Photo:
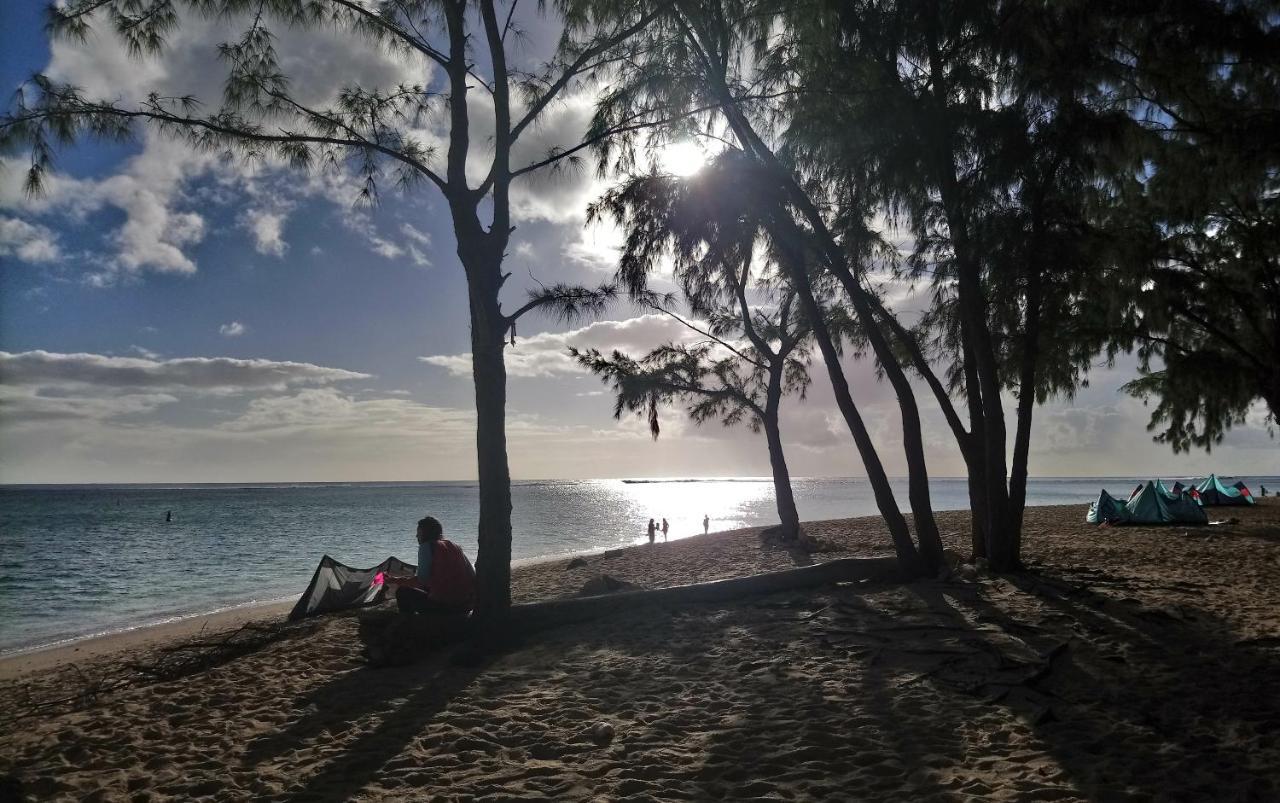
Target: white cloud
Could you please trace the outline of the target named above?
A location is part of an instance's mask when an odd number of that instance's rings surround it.
[[[372,249],[374,253],[387,259],[395,259],[403,255],[405,252],[404,248],[390,241],[381,238],[375,235],[370,238]]]
[[[404,223],[401,227],[401,232],[410,240],[424,247],[429,247],[432,241],[429,234],[418,229],[408,223]]]
[[[73,178],[58,174],[48,177],[44,195],[29,200],[20,189],[24,171],[20,159],[7,159],[0,167],[0,208],[21,209],[29,213],[82,222],[85,216],[109,207],[124,212],[125,221],[105,238],[115,248],[103,272],[90,279],[95,284],[109,284],[119,273],[136,274],[147,271],[162,273],[191,274],[197,270],[196,263],[183,250],[202,241],[205,235],[205,219],[197,212],[180,210],[182,184],[208,171],[212,156],[194,153],[184,145],[146,135],[143,152],[127,161],[120,173],[101,180]]]
[[[55,233],[47,227],[29,223],[18,218],[0,217],[0,256],[14,256],[23,261],[30,263],[44,263],[59,260],[62,255]]]
[[[196,357],[162,360],[109,356],[86,353],[54,353],[39,350],[18,353],[0,352],[0,374],[4,386],[34,388],[46,393],[53,388],[83,390],[90,387],[128,391],[144,389],[169,392],[195,391],[225,394],[249,391],[282,391],[291,387],[309,385],[326,385],[338,382],[370,378],[368,374],[298,362],[220,357],[208,358]]]
[[[0,169],[0,207],[62,220],[79,220],[106,207],[122,212],[124,219],[104,238],[111,250],[99,270],[86,277],[90,284],[109,285],[120,277],[148,272],[190,274],[199,268],[188,249],[204,240],[208,226],[202,212],[208,200],[225,204],[242,191],[255,196],[256,187],[286,169],[272,160],[252,164],[219,161],[217,154],[193,151],[188,145],[148,132],[141,137],[141,152],[128,160],[117,174],[100,179],[79,179],[55,172],[47,178],[45,196],[32,200],[25,198],[21,186],[26,166],[22,158],[6,159]],[[94,16],[94,33],[84,41],[54,40],[44,74],[79,87],[88,98],[104,98],[125,106],[140,101],[153,91],[168,97],[191,95],[216,110],[226,73],[215,43],[235,40],[250,18],[224,18],[181,12],[181,24],[169,34],[164,55],[132,59],[101,14]],[[381,47],[352,47],[348,36],[326,27],[305,30],[269,21],[282,68],[290,75],[292,92],[304,104],[323,107],[333,102],[344,87],[387,88],[403,82],[429,83],[431,70],[421,58],[390,53]],[[287,245],[281,237],[285,210],[272,207],[243,222],[259,253],[282,256]],[[315,195],[346,207],[356,196],[345,170],[325,170],[325,180],[290,182],[290,195]],[[224,188],[211,194],[203,189],[201,202],[188,196],[194,179],[211,174]],[[27,261],[50,261],[57,258],[45,238],[25,246]],[[345,184],[343,193],[329,193],[335,182]],[[378,251],[384,255],[399,247],[393,244]]]
[[[243,324],[237,321],[233,321],[219,326],[219,333],[226,337],[237,337],[242,335],[247,331],[247,327]]]
[[[668,342],[690,342],[703,338],[668,316],[652,313],[621,321],[602,321],[562,333],[545,332],[517,340],[516,346],[506,348],[507,375],[518,377],[550,377],[558,375],[586,373],[568,353],[569,346],[584,349],[595,348],[605,352],[616,349],[637,356],[660,344]],[[421,362],[444,368],[456,376],[471,376],[471,354],[464,353],[455,355],[437,355],[420,357]]]
[[[279,257],[283,257],[289,247],[282,237],[283,231],[283,225],[287,216],[282,212],[271,212],[259,210],[251,210],[244,219],[242,224],[254,237],[256,251],[261,254]]]

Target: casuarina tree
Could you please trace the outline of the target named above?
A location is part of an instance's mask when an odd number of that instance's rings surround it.
[[[753,431],[765,431],[782,534],[788,541],[800,535],[800,525],[782,443],[779,415],[784,395],[805,392],[810,380],[807,369],[811,327],[799,308],[796,295],[767,253],[759,227],[724,199],[718,182],[730,157],[722,156],[697,174],[683,178],[659,174],[637,176],[609,192],[590,209],[593,217],[606,215],[622,226],[626,235],[618,277],[648,306],[672,316],[703,338],[698,344],[663,344],[638,359],[622,353],[572,352],[579,362],[611,385],[616,395],[615,415],[627,410],[648,415],[654,438],[659,435],[658,411],[665,404],[684,403],[693,421],[719,420],[729,426],[746,418]],[[708,322],[703,328],[678,316],[645,290],[647,279],[665,258],[673,259],[674,279],[693,312]]]
[[[127,139],[144,126],[197,148],[247,160],[269,158],[297,170],[347,168],[363,180],[360,197],[377,202],[381,183],[389,179],[409,193],[424,186],[439,193],[447,206],[456,237],[458,262],[467,280],[475,393],[479,491],[478,616],[502,618],[510,602],[511,499],[505,423],[506,383],[504,349],[520,316],[549,305],[566,315],[598,311],[611,295],[609,288],[554,287],[539,290],[514,311],[503,310],[504,259],[512,233],[512,184],[575,157],[589,142],[566,142],[517,162],[518,146],[580,81],[611,60],[628,58],[626,43],[655,17],[659,10],[629,3],[582,3],[563,15],[565,29],[554,58],[532,70],[512,62],[520,34],[515,0],[501,7],[493,0],[74,0],[49,7],[49,28],[55,36],[83,39],[109,27],[136,57],[164,53],[167,36],[197,15],[237,27],[239,34],[215,46],[225,68],[221,99],[155,91],[137,99],[96,98],[38,75],[25,86],[0,122],[0,147],[30,149],[29,191],[37,193],[51,168],[55,147],[84,137]],[[320,103],[299,95],[277,52],[276,32],[285,29],[332,36],[337,30],[346,46],[394,53],[420,66],[421,81],[390,86],[334,85]],[[610,135],[611,130],[594,130],[590,142]]]

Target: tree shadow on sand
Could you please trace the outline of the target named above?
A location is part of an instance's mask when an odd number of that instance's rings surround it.
[[[1012,709],[1031,728],[1041,745],[1051,754],[1073,788],[1093,797],[1157,797],[1164,799],[1275,800],[1275,768],[1280,765],[1280,751],[1267,734],[1280,730],[1280,697],[1269,693],[1280,679],[1276,652],[1237,642],[1228,623],[1190,604],[1149,605],[1132,596],[1115,597],[1092,589],[1094,584],[1124,593],[1145,583],[1092,570],[1074,574],[1046,569],[981,585],[922,585],[912,587],[924,604],[979,640],[979,650],[995,657],[997,668],[1028,666],[1023,678],[980,673],[966,684],[942,669],[928,679]],[[1194,584],[1184,584],[1186,599],[1195,599]],[[1038,667],[1027,655],[1042,657]]]
[[[664,799],[737,799],[772,796],[961,800],[1000,794],[1031,798],[1275,800],[1280,750],[1268,734],[1280,729],[1280,656],[1268,640],[1238,641],[1226,623],[1190,603],[1157,605],[1133,597],[1154,589],[1148,581],[1090,570],[1045,570],[1016,577],[788,592],[723,604],[647,607],[595,624],[548,631],[497,660],[503,665],[455,666],[442,654],[405,668],[349,671],[299,700],[299,716],[283,731],[251,742],[244,761],[254,766],[286,759],[302,781],[282,793],[289,799],[346,799],[373,785],[392,795],[439,790],[443,778],[457,794],[648,795]],[[585,730],[596,721],[611,722],[618,734],[594,743]],[[1176,581],[1171,591],[1194,603],[1199,585]],[[521,711],[495,727],[490,711]],[[302,755],[333,741],[311,765]]]
[[[1113,598],[1058,572],[1043,571],[989,581],[920,583],[874,596],[837,591],[820,614],[810,619],[811,636],[835,653],[814,673],[760,682],[749,672],[731,691],[754,714],[712,735],[698,792],[711,797],[737,798],[779,791],[770,784],[789,779],[806,783],[805,794],[887,798],[909,793],[913,799],[969,799],[1000,793],[1026,798],[1275,800],[1280,749],[1269,734],[1280,730],[1280,698],[1270,692],[1280,680],[1276,639],[1237,641],[1224,621],[1188,604],[1154,606],[1130,597]],[[1123,592],[1143,581],[1087,571],[1088,582]],[[813,778],[840,778],[839,787],[824,787]],[[1193,600],[1195,583],[1174,583]],[[847,688],[829,689],[835,678]]]
[[[294,757],[301,751],[313,751],[323,758],[301,783],[284,791],[285,800],[348,800],[372,781],[386,774],[387,764],[413,742],[452,699],[468,687],[484,670],[490,657],[477,654],[476,660],[458,661],[459,652],[470,648],[449,637],[434,645],[425,642],[415,649],[414,660],[398,666],[375,667],[364,663],[291,701],[298,716],[283,728],[255,739],[246,746],[243,763],[254,766]],[[397,614],[388,610],[361,611],[358,638],[365,648],[382,646],[388,628],[397,622]]]

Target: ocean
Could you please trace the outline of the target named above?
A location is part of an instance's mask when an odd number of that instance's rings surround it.
[[[478,508],[475,482],[212,485],[0,486],[0,654],[235,607],[295,597],[305,588],[322,554],[354,566],[370,566],[392,555],[412,561],[416,553],[414,531],[417,519],[431,514],[443,522],[447,536],[474,558]],[[643,543],[648,518],[669,519],[671,540],[701,533],[703,515],[710,516],[712,531],[777,522],[769,478],[716,479],[520,481],[513,484],[513,559],[521,562]],[[793,486],[802,519],[812,520],[877,514],[870,488],[864,479],[796,479]],[[1028,485],[1028,505],[1078,504],[1082,518],[1101,487],[1125,497],[1137,478],[1033,478]],[[967,483],[962,479],[934,479],[931,483],[936,510],[968,508]],[[1280,490],[1280,477],[1244,479],[1256,493],[1258,481]],[[899,479],[899,502],[906,509],[906,479]]]

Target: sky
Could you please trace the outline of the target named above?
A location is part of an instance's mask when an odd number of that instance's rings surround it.
[[[402,192],[386,186],[376,208],[357,205],[358,180],[340,168],[306,174],[268,162],[239,164],[142,130],[132,143],[84,142],[60,149],[44,194],[32,199],[21,190],[28,154],[0,154],[0,483],[361,481],[470,479],[475,476],[473,394],[469,373],[466,291],[446,207],[430,184]],[[510,461],[515,478],[763,475],[770,470],[763,438],[742,427],[692,426],[676,410],[664,413],[662,436],[655,442],[640,419],[615,420],[607,390],[567,358],[568,346],[642,352],[662,342],[692,337],[673,320],[619,304],[602,319],[569,327],[530,315],[520,321],[516,346],[508,349]],[[1054,399],[1037,411],[1030,469],[1034,476],[1243,474],[1275,471],[1275,446],[1260,413],[1212,452],[1175,456],[1146,431],[1149,409],[1118,391],[1135,373],[1135,360],[1122,357],[1115,367],[1097,366],[1075,399]],[[185,19],[164,56],[133,59],[101,22],[84,43],[50,42],[42,31],[42,4],[23,0],[0,10],[0,78],[8,95],[36,71],[80,86],[88,97],[129,101],[153,91],[219,101],[222,75],[215,46],[235,34],[234,22]],[[585,225],[585,209],[613,180],[585,169],[532,177],[517,188],[505,305],[512,310],[538,282],[600,283],[613,275],[620,235],[608,224]],[[277,30],[282,63],[300,97],[322,105],[347,84],[384,87],[437,80],[428,65],[345,42],[333,31]],[[795,476],[860,476],[863,471],[818,365],[809,398],[786,404],[781,426]],[[894,396],[868,362],[849,359],[845,369],[890,473],[905,474]],[[555,106],[517,152],[517,163],[574,142],[586,128],[594,90],[588,86]],[[932,475],[961,476],[964,466],[923,385],[920,391]],[[528,18],[520,58],[529,67],[545,56],[558,33],[555,20]],[[687,144],[657,157],[668,170],[692,169],[697,148]]]

